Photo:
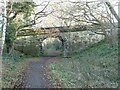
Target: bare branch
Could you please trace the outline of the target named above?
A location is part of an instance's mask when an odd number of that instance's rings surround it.
[[[51,1],[49,1],[42,10],[36,13],[35,15],[37,15],[41,13],[45,13],[43,11],[46,9],[50,2]]]
[[[103,33],[97,32],[93,32],[96,34],[102,35],[106,35]]]
[[[118,22],[120,22],[120,18],[119,17],[110,3],[111,2],[106,2],[108,1],[105,2],[111,12],[114,16]]]
[[[32,27],[32,26],[42,22],[43,21],[37,22],[36,23],[37,20],[43,17],[45,17],[53,12],[48,13],[44,12],[47,7],[48,6],[50,2],[48,2],[41,11],[40,11],[36,13],[35,12],[31,14],[35,14],[34,15],[33,21],[32,19],[30,24],[28,24],[22,25],[17,28],[16,37],[18,33],[24,28],[28,27]],[[40,3],[40,5],[41,5],[41,4]],[[38,6],[38,5],[37,4],[37,6]]]

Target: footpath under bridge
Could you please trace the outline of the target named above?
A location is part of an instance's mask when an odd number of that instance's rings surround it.
[[[50,37],[54,38],[58,38],[62,43],[62,49],[63,55],[64,57],[68,57],[66,52],[68,51],[67,48],[68,47],[69,47],[67,43],[66,44],[67,39],[62,36],[61,33],[71,32],[75,32],[84,31],[87,29],[84,27],[76,27],[78,28],[70,27],[50,27],[46,28],[41,28],[29,29],[25,29],[21,30],[18,34],[18,37],[26,36],[30,36],[41,35],[42,37],[41,38],[37,38],[37,39],[39,42],[39,48],[41,52],[41,54],[43,54],[43,50],[42,43],[45,39]]]

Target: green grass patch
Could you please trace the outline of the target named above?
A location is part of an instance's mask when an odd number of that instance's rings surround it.
[[[16,51],[15,50],[13,55],[9,55],[4,53],[2,63],[2,88],[13,88],[17,83],[18,87],[22,82],[22,80],[24,76],[24,71],[26,67],[27,63],[27,59],[25,59],[29,57],[27,56],[26,56],[23,54],[19,52]]]
[[[115,46],[111,47],[103,41],[96,44],[91,47],[90,47],[85,50],[80,52],[81,53],[76,53],[71,56],[71,58],[61,58],[58,62],[54,62],[49,64],[50,73],[52,74],[51,77],[51,78],[54,84],[55,80],[59,80],[63,88],[86,88],[90,87],[95,88],[106,88],[104,87],[110,88],[117,87],[118,85],[118,49],[118,45],[113,45]],[[54,76],[54,79],[53,78]]]

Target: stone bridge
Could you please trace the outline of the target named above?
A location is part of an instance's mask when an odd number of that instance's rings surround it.
[[[90,31],[85,31],[87,30],[83,27],[84,28],[75,27],[77,28],[71,27],[49,27],[47,28],[36,28],[29,30],[31,29],[28,29],[24,30],[19,33],[18,34],[18,38],[20,37],[35,36],[36,38],[39,43],[39,45],[38,46],[41,52],[42,55],[44,50],[43,49],[43,48],[42,44],[44,40],[50,37],[54,38],[58,38],[62,43],[62,48],[63,56],[66,57],[67,57],[67,55],[69,52],[70,45],[69,40],[73,41],[71,42],[74,43],[74,40],[71,39],[71,37],[75,37],[76,39],[76,34],[78,38],[79,37],[77,41],[82,43],[84,43],[84,45],[80,46],[81,45],[77,45],[81,48],[83,46],[87,46],[87,43],[90,44],[92,40],[95,43],[99,41],[104,38],[103,36],[99,35],[96,34]],[[76,49],[79,50],[79,48]],[[70,33],[72,34],[69,34]],[[34,40],[33,41],[34,43]]]
[[[43,51],[42,42],[46,39],[50,37],[54,38],[58,38],[62,43],[62,48],[63,56],[66,57],[67,57],[66,51],[67,53],[67,48],[68,44],[66,42],[67,40],[60,34],[62,33],[69,32],[67,31],[73,32],[82,30],[80,28],[76,28],[76,30],[72,29],[75,27],[70,27],[66,26],[68,27],[54,27],[40,28],[28,29],[22,30],[18,33],[18,37],[25,36],[30,36],[39,35],[42,37],[36,39],[39,41],[39,47],[42,55],[43,53]]]

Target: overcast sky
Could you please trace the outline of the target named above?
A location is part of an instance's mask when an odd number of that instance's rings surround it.
[[[45,26],[45,27],[50,27],[50,26],[59,26],[60,22],[56,18],[51,15],[50,15],[44,18],[41,24],[36,25],[39,27],[40,26],[44,27]],[[118,0],[107,0],[111,2],[112,5],[113,5],[115,10],[118,13],[118,7],[117,6],[114,6]],[[33,0],[36,4],[39,4],[45,1],[49,1],[49,0]],[[68,1],[68,0],[50,0],[51,3],[53,3],[53,2]],[[97,0],[78,0],[78,1],[97,1]],[[41,8],[40,7],[37,8],[36,11],[40,10]],[[71,0],[71,1],[77,1],[77,0]],[[101,1],[105,1],[105,0],[101,0]],[[100,0],[99,0],[100,1]]]
[[[60,24],[59,21],[54,17],[52,15],[50,15],[44,18],[44,17],[42,23],[38,24],[37,26],[41,27],[41,26],[44,27],[45,26],[45,27],[49,27],[49,26],[58,26]],[[33,0],[37,5],[41,4],[42,2],[44,2],[44,1],[50,1],[52,4],[53,2],[68,1],[68,0]],[[116,1],[117,2],[118,0],[107,0],[110,1],[112,5],[114,6]],[[95,1],[95,0],[78,0],[78,1]],[[118,7],[117,6],[116,7],[114,7],[115,10],[118,13]],[[36,11],[39,11],[41,9],[41,7],[36,8]],[[25,0],[12,0],[12,1],[25,1]],[[71,0],[71,1],[77,1],[77,0]],[[27,1],[32,1],[32,0],[27,0]],[[105,0],[101,0],[101,1],[105,1]],[[0,3],[0,6],[1,6],[1,3]],[[0,0],[1,2],[2,0]],[[99,0],[100,1],[100,0]],[[45,4],[45,3],[44,3]]]

